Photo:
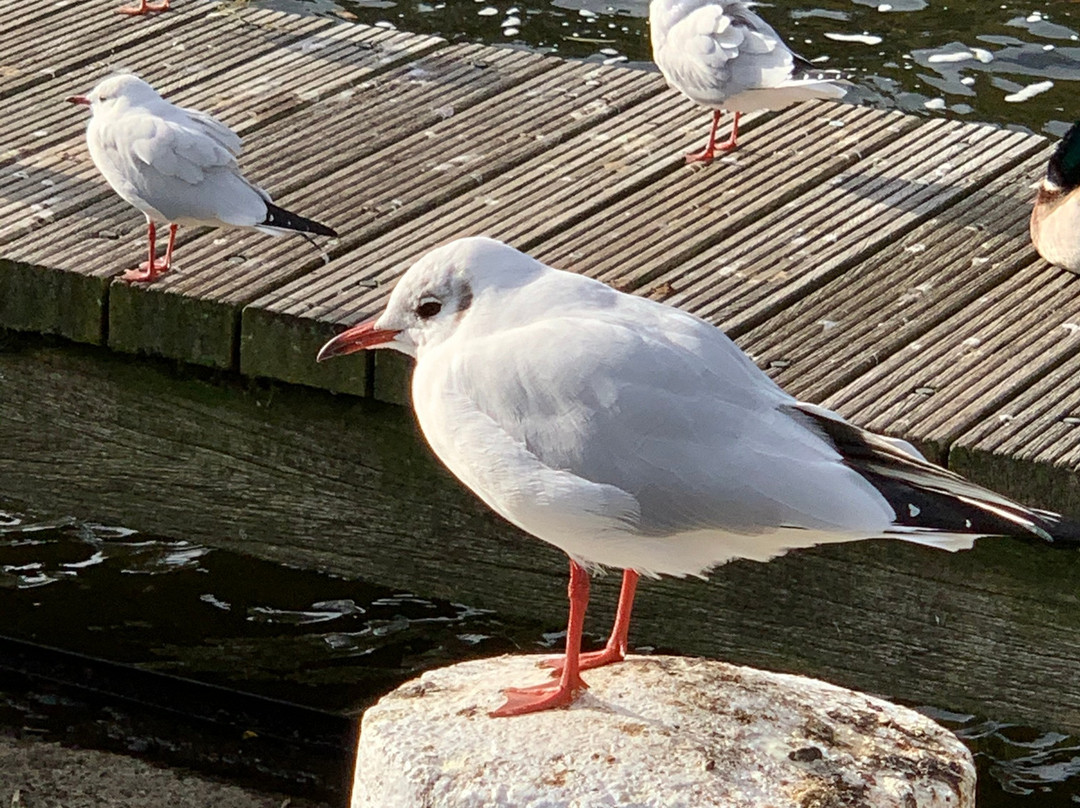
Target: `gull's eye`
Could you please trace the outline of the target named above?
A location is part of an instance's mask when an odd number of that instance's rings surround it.
[[[105,102],[107,99],[105,95],[99,95],[98,100],[100,102]]]
[[[436,315],[441,311],[442,305],[438,300],[428,298],[422,301],[416,308],[416,314],[422,319],[427,319]]]

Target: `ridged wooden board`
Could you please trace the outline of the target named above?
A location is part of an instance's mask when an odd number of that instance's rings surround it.
[[[505,238],[527,248],[538,239],[535,230],[556,231],[583,211],[590,211],[633,188],[682,164],[677,148],[689,138],[684,126],[690,112],[686,104],[654,82],[653,93],[628,109],[584,129],[547,151],[541,158],[521,164],[373,238],[341,257],[264,296],[245,309],[240,363],[245,372],[313,384],[313,374],[320,374],[318,384],[331,389],[361,391],[364,380],[348,369],[313,365],[310,360],[320,341],[330,335],[332,325],[374,312],[383,304],[391,281],[423,251],[458,235],[477,232]],[[278,346],[279,350],[262,350],[265,345]]]
[[[189,25],[197,24],[216,9],[214,4],[192,0],[177,0],[170,12],[137,17],[116,13],[111,4],[95,0],[74,0],[43,14],[37,11],[38,6],[49,8],[50,3],[26,3],[9,13],[21,24],[0,34],[0,99],[33,88],[37,93],[55,77],[62,77],[96,61],[105,68],[114,63],[114,54],[129,46],[140,45],[148,54],[159,48],[161,38]]]
[[[964,307],[1037,260],[1028,238],[1031,186],[1045,170],[1048,148],[991,181],[988,185],[888,245],[874,255],[789,306],[739,338],[740,344],[790,393],[818,402],[919,340],[933,327],[956,320]],[[728,324],[722,316],[719,325]]]
[[[723,322],[728,330],[737,334],[758,325],[939,212],[946,209],[1043,147],[1042,138],[990,127],[935,120],[919,126],[805,198],[796,199],[669,272],[646,280],[671,291],[665,302],[684,307],[713,322]],[[615,268],[609,276],[616,283],[627,276]]]
[[[551,264],[595,276],[628,291],[699,254],[726,237],[741,232],[786,203],[808,205],[833,178],[858,165],[914,127],[916,121],[902,115],[826,102],[795,106],[770,122],[765,138],[749,134],[740,150],[703,170],[692,166],[669,180],[644,189],[572,228],[541,247],[540,256]]]
[[[967,304],[952,317],[847,386],[825,399],[824,403],[875,430],[904,436],[931,450],[936,456],[945,457],[953,441],[989,414],[1006,409],[1010,402],[1080,350],[1080,277],[1040,261],[1020,268],[1011,278]],[[1058,509],[1076,509],[1077,499],[1055,504]]]
[[[949,465],[984,484],[1009,490],[1035,505],[1051,509],[1064,509],[1076,519],[1080,514],[1080,487],[1077,472],[1080,467],[1080,350],[1075,350],[1066,359],[1013,399],[981,413],[981,417],[950,444]],[[1073,317],[1059,326],[1066,331],[1080,330],[1080,317]]]

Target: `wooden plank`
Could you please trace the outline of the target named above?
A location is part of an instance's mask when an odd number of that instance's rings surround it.
[[[194,379],[167,362],[130,362],[100,349],[48,347],[13,336],[0,343],[0,473],[8,504],[53,514],[67,514],[171,535],[180,524],[189,540],[349,576],[368,578],[409,591],[545,620],[557,631],[565,622],[565,557],[496,519],[444,472],[415,435],[411,416],[399,407],[280,385],[269,388],[210,373]],[[794,553],[765,565],[739,561],[716,570],[709,581],[643,581],[635,613],[631,642],[815,676],[894,698],[1072,732],[1080,731],[1080,684],[1072,674],[1080,657],[1080,615],[1075,607],[1080,555],[1003,540],[981,542],[975,551],[951,554],[894,542],[865,542]],[[587,630],[597,638],[607,633],[619,576],[598,578]]]
[[[61,13],[44,15],[33,13],[37,3],[21,4],[15,14],[20,26],[3,37],[3,48],[0,53],[0,98],[31,91],[36,93],[56,77],[62,77],[95,62],[121,66],[110,58],[117,49],[141,44],[148,52],[160,47],[161,40],[180,28],[199,23],[215,6],[201,0],[178,0],[169,13],[134,17],[120,14],[98,0],[77,0],[66,5]]]
[[[331,264],[255,304],[245,315],[245,343],[255,347],[267,338],[274,344],[301,345],[313,350],[329,331],[325,323],[351,322],[380,311],[393,282],[422,251],[458,235],[482,233],[507,240],[547,260],[553,241],[569,253],[603,242],[614,228],[627,238],[635,227],[640,231],[642,210],[652,221],[675,215],[690,195],[726,194],[730,178],[725,166],[715,165],[708,174],[684,168],[681,155],[696,134],[691,126],[680,126],[659,107],[640,105],[623,113],[632,128],[615,134],[601,133],[600,144],[579,138],[541,165],[531,167],[521,180],[515,175],[480,190],[470,206],[436,210],[409,227],[386,235],[347,257],[337,268]],[[800,176],[799,187],[810,188],[830,171],[839,171],[856,156],[837,155],[812,168],[792,163],[789,145],[804,135],[828,141],[840,128],[828,123],[836,119],[861,132],[867,152],[895,137],[907,122],[897,116],[849,106],[825,106],[830,117],[822,116],[822,107],[804,105],[758,125],[751,135],[759,158],[744,174],[746,184],[755,183],[760,176]],[[359,392],[366,380],[337,369],[296,363],[286,370],[288,380]],[[638,152],[629,164],[627,154],[596,169],[597,156],[611,150],[607,140],[661,125],[671,134]],[[401,361],[394,357],[376,359],[388,377],[377,376],[376,393],[385,400],[402,401]],[[242,366],[250,372],[282,374],[255,351],[242,355]],[[271,336],[274,328],[288,327],[288,336]],[[639,243],[640,252],[648,253],[648,238]],[[267,355],[275,362],[282,352],[270,351]],[[264,309],[273,314],[260,315],[255,310]],[[253,334],[263,328],[264,338]]]
[[[342,237],[327,247],[330,258],[344,254],[385,230],[400,224],[545,151],[550,146],[656,91],[637,84],[638,72],[560,61],[523,53],[487,49],[486,63],[515,65],[496,92],[461,96],[461,109],[448,117],[439,111],[444,101],[421,117],[413,112],[408,123],[387,127],[393,142],[373,142],[378,149],[363,157],[364,148],[322,155],[319,183],[303,183],[294,191],[279,195],[279,203],[340,227]],[[245,258],[227,272],[220,272],[220,246],[208,238],[185,248],[185,270],[149,287],[114,286],[110,307],[110,345],[123,350],[140,350],[227,368],[233,362],[241,306],[324,262],[326,258],[301,239],[272,239],[244,234],[230,241],[232,254]],[[363,188],[364,202],[359,208],[352,195],[357,187]],[[307,147],[318,161],[322,143]],[[433,83],[429,89],[444,98],[442,87]],[[400,118],[400,107],[391,106],[390,113]],[[606,80],[589,85],[595,75]],[[163,317],[174,327],[162,328]],[[373,112],[387,112],[386,104]],[[200,350],[190,350],[193,339]]]
[[[97,342],[104,339],[103,314],[109,278],[123,270],[146,247],[139,245],[119,256],[127,245],[122,234],[131,233],[131,242],[141,242],[144,225],[141,215],[117,198],[92,169],[81,138],[77,151],[60,148],[53,159],[63,165],[62,174],[25,171],[27,182],[48,183],[49,202],[44,219],[29,197],[20,197],[16,204],[28,206],[23,218],[12,223],[12,232],[34,226],[29,234],[6,245],[0,254],[0,284],[14,293],[0,311],[0,323],[6,327],[60,334],[80,341]],[[371,28],[258,11],[227,23],[237,39],[216,35],[206,42],[203,49],[221,45],[222,62],[208,59],[215,81],[199,81],[203,73],[180,85],[175,101],[217,112],[246,136],[280,120],[286,112],[307,109],[322,96],[335,97],[356,84],[436,46],[440,40]],[[289,88],[290,77],[303,74],[307,83],[295,92]],[[257,40],[270,39],[270,44],[265,50],[250,44],[253,31]],[[77,154],[80,170],[69,177],[67,165]],[[70,261],[72,253],[81,256],[78,265]],[[256,21],[254,27],[245,25],[248,15]],[[95,180],[91,183],[79,182],[87,174]]]
[[[629,290],[699,254],[723,238],[744,229],[786,203],[808,193],[816,193],[821,185],[896,140],[903,133],[916,127],[916,121],[908,116],[831,102],[802,103],[775,120],[768,137],[751,136],[736,154],[722,159],[704,171],[688,168],[664,182],[644,189],[584,221],[541,246],[538,257],[553,265],[584,273]]]
[[[827,188],[818,189],[796,199],[670,271],[656,277],[623,274],[616,267],[608,277],[613,283],[649,284],[670,291],[665,301],[683,307],[710,321],[723,323],[733,336],[746,332],[946,208],[1044,147],[1042,138],[985,126],[937,120],[924,123],[829,182]]]
[[[826,404],[874,430],[903,435],[929,450],[935,458],[945,458],[953,440],[988,414],[1002,407],[1080,348],[1080,330],[1067,324],[1080,322],[1080,277],[1039,262],[1022,269],[1015,276],[966,305],[947,321],[825,400]]]
[[[0,0],[0,54],[6,54],[21,41],[33,35],[31,32],[40,31],[45,19],[54,15],[69,13],[76,8],[80,0],[60,0],[28,4],[19,0]],[[0,98],[5,94],[5,79],[22,72],[0,57]]]
[[[787,390],[810,401],[820,401],[920,339],[931,329],[957,316],[960,310],[1032,263],[1036,257],[1029,244],[1028,221],[1032,183],[1043,173],[1051,149],[1045,149],[873,255],[744,334],[739,343]]]
[[[1014,491],[1025,501],[1041,507],[1062,511],[1075,518],[1080,518],[1080,492],[1077,485],[1080,454],[1080,350],[1053,368],[1015,398],[987,411],[950,445],[949,466],[977,482]],[[1080,318],[1073,317],[1060,325],[1065,331],[1080,328]]]
[[[312,359],[320,344],[331,335],[333,322],[374,313],[382,306],[389,287],[383,276],[393,278],[427,248],[468,232],[483,232],[519,243],[537,239],[537,227],[554,232],[578,216],[662,174],[672,171],[683,161],[678,150],[692,136],[685,126],[692,111],[678,96],[662,91],[658,78],[648,77],[658,92],[621,113],[585,129],[533,159],[520,164],[476,187],[375,237],[323,268],[318,268],[273,291],[244,309],[241,345],[241,366],[247,374],[270,376],[340,391],[363,394],[368,378],[354,368],[313,365]]]

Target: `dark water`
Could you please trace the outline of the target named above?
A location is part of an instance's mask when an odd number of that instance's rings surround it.
[[[514,619],[460,604],[429,600],[360,581],[351,581],[201,547],[182,540],[140,535],[124,529],[70,521],[35,521],[0,511],[0,611],[4,616],[4,630],[19,638],[334,712],[355,715],[388,690],[427,669],[470,658],[518,651],[535,652],[562,647],[560,628]],[[979,808],[1024,808],[1080,804],[1080,739],[1055,732],[1009,725],[989,718],[955,714],[939,706],[913,705],[957,732],[975,752],[980,771]]]
[[[1080,114],[1077,93],[1080,87],[1080,6],[1073,0],[1052,0],[1022,4],[984,0],[832,0],[810,3],[797,0],[761,4],[757,9],[797,52],[823,66],[844,71],[856,86],[848,95],[858,102],[917,113],[1013,125],[1035,132],[1059,136]],[[395,27],[407,31],[437,34],[454,41],[516,44],[566,56],[611,62],[645,63],[651,60],[647,20],[648,0],[437,0],[260,0],[259,4],[304,13],[334,14],[362,22]]]

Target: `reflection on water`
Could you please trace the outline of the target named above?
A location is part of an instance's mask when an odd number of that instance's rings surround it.
[[[326,709],[357,710],[406,679],[430,667],[472,657],[551,647],[559,638],[545,636],[543,626],[506,622],[490,612],[458,604],[431,601],[378,586],[265,562],[179,540],[146,537],[129,530],[67,520],[31,521],[0,511],[0,613],[5,616],[0,633],[64,649],[184,675]]]
[[[1048,808],[1080,804],[1080,739],[1052,731],[1041,731],[1006,723],[919,706],[921,711],[953,731],[974,751],[980,779],[977,803],[980,808],[1004,808],[1033,805]]]
[[[310,706],[356,714],[382,694],[424,670],[471,658],[518,651],[535,651],[561,646],[562,633],[525,620],[506,620],[489,611],[427,599],[369,584],[261,561],[183,541],[147,537],[125,529],[67,520],[33,521],[0,511],[0,612],[5,616],[0,633],[115,661],[131,663]],[[1071,805],[1080,786],[1080,739],[931,708],[918,708],[956,732],[975,752],[980,768],[979,808],[1022,808]]]
[[[849,95],[856,101],[923,114],[1017,125],[1033,131],[1060,136],[1080,112],[1076,99],[1080,74],[1080,7],[1072,0],[1051,0],[1024,5],[976,0],[953,0],[944,3],[925,0],[821,0],[777,0],[757,8],[794,49],[821,66],[843,70],[856,85]],[[607,62],[649,63],[650,53],[646,0],[497,0],[448,0],[434,3],[416,0],[259,0],[260,5],[300,12],[330,14],[367,23],[444,36],[450,40],[516,44],[568,56]]]

